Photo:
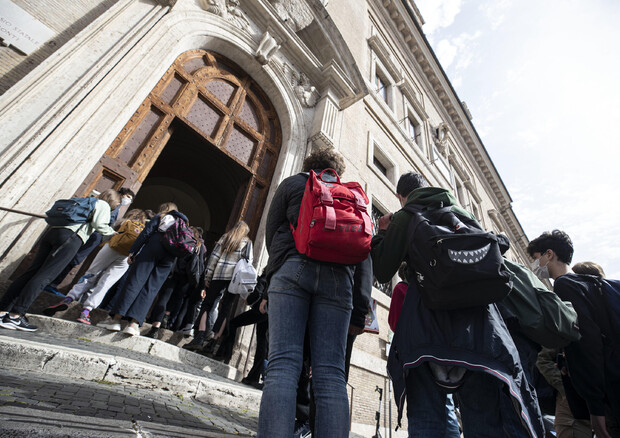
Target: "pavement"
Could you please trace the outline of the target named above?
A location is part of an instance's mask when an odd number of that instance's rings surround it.
[[[261,391],[234,381],[240,377],[234,368],[162,341],[144,337],[133,337],[71,321],[30,314],[28,319],[40,329],[34,333],[0,329],[0,437],[195,437],[256,436]]]
[[[49,317],[38,314],[49,305],[58,302],[58,297],[43,293],[31,307],[33,313],[27,315],[30,322],[39,327],[37,332],[28,332],[0,329],[0,438],[11,437],[227,437],[231,436],[256,437],[261,390],[239,383],[243,375],[237,368],[181,348],[190,339],[165,329],[160,340],[139,336],[133,336],[75,322],[82,306],[75,302],[65,311]],[[94,324],[106,317],[106,312],[96,309],[90,314]],[[143,336],[151,327],[145,323],[141,330]],[[233,355],[233,362],[242,360],[239,355]],[[350,437],[360,437],[352,432]]]

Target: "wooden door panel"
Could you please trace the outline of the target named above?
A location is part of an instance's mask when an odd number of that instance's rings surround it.
[[[178,118],[205,140],[205,144],[219,149],[252,174],[250,180],[240,189],[229,223],[233,224],[242,218],[248,222],[254,237],[263,210],[267,192],[279,154],[281,139],[280,125],[275,111],[267,96],[251,78],[231,61],[215,53],[197,49],[186,52],[179,56],[124,127],[81,187],[81,194],[88,194],[92,189],[129,187],[135,190],[139,188],[170,138],[174,119]]]

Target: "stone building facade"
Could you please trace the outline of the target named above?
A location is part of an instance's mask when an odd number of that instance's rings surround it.
[[[56,34],[27,54],[17,46],[0,47],[0,207],[42,214],[54,200],[113,187],[129,187],[138,192],[135,206],[154,209],[160,201],[174,200],[195,224],[207,229],[207,245],[241,217],[251,225],[258,266],[265,266],[264,224],[266,208],[280,180],[299,171],[303,158],[316,146],[331,146],[345,155],[347,167],[343,180],[359,180],[370,197],[374,216],[399,209],[394,187],[400,174],[411,169],[424,174],[432,184],[452,189],[463,206],[474,213],[487,229],[507,234],[514,245],[508,257],[525,263],[527,239],[512,209],[508,192],[476,132],[466,105],[461,102],[424,36],[421,15],[412,0],[122,0],[72,1],[70,7],[58,0],[10,0],[32,18]],[[389,338],[387,322],[391,285],[379,285],[372,291],[378,305],[380,334],[359,336],[354,350],[349,388],[352,404],[352,430],[368,436],[374,434],[374,416],[378,402],[377,386],[389,393],[385,365]],[[0,280],[3,286],[46,227],[42,219],[0,210]],[[250,328],[239,336],[241,351],[233,361],[241,373],[251,363]],[[382,426],[390,425],[389,404],[384,396]]]

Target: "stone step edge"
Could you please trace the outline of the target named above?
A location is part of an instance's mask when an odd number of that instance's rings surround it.
[[[166,342],[143,336],[130,336],[120,332],[115,332],[99,327],[82,324],[78,322],[35,314],[27,314],[28,320],[33,324],[37,326],[39,331],[55,334],[64,338],[76,338],[96,342],[137,352],[191,366],[199,370],[214,374],[230,380],[238,380],[242,377],[240,371],[233,367],[207,357]]]
[[[258,413],[262,393],[258,390],[247,388],[239,384],[218,381],[204,377],[200,377],[108,354],[91,354],[65,347],[43,345],[37,342],[21,339],[15,340],[3,336],[0,340],[0,368],[11,369],[58,375],[112,385],[117,384],[127,385],[138,388],[170,392],[185,397],[192,397],[207,404],[238,409]]]

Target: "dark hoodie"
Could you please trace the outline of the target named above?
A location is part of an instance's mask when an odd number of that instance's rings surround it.
[[[544,436],[542,423],[535,399],[525,378],[515,345],[496,306],[492,305],[484,307],[446,311],[432,311],[423,304],[415,280],[410,282],[388,357],[388,373],[392,379],[399,412],[399,423],[402,416],[406,392],[406,381],[408,370],[429,362],[444,367],[461,367],[471,371],[488,373],[507,386],[523,424],[532,437]],[[406,259],[409,247],[408,230],[412,214],[401,210],[395,213],[387,230],[381,230],[373,237],[371,254],[376,278],[382,282],[389,281],[396,272],[402,261]],[[428,187],[414,190],[408,195],[406,204],[443,207],[453,206],[453,210],[473,218],[471,214],[459,207],[451,193],[442,188]]]

